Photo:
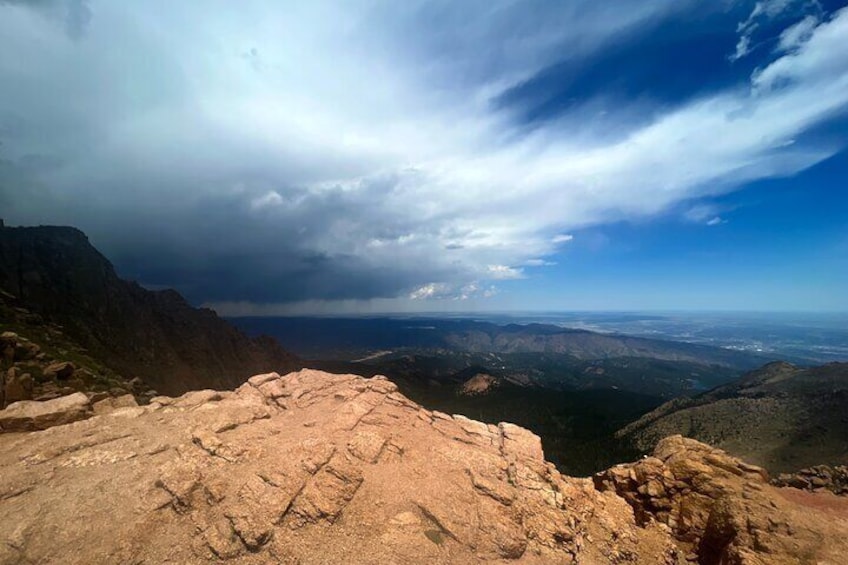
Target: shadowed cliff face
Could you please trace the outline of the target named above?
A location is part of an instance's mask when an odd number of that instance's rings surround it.
[[[0,434],[0,563],[220,563],[426,563],[619,564],[786,565],[800,563],[841,563],[848,550],[848,500],[829,493],[803,493],[768,485],[765,472],[696,441],[673,437],[662,441],[652,457],[602,473],[593,480],[564,476],[545,460],[539,436],[510,423],[486,424],[461,416],[426,410],[401,394],[390,380],[305,370],[297,373],[256,375],[233,392],[194,391],[177,398],[156,397],[146,406],[90,406],[82,393],[0,412],[0,430],[51,428],[44,431]]]
[[[270,338],[250,339],[221,319],[211,310],[192,308],[175,290],[148,291],[137,284],[120,279],[107,259],[94,248],[83,233],[73,228],[60,227],[6,228],[0,228],[0,289],[14,295],[22,305],[44,317],[49,322],[60,324],[66,333],[96,357],[127,378],[138,377],[160,392],[178,394],[191,389],[210,387],[226,388],[238,385],[251,374],[271,370],[287,371],[299,367],[299,361]]]

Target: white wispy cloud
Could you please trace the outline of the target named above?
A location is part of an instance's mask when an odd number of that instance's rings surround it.
[[[447,289],[447,285],[440,283],[429,283],[417,288],[409,294],[409,298],[413,300],[419,300],[435,298],[443,295]]]
[[[721,214],[730,210],[728,207],[707,203],[700,203],[685,210],[682,217],[687,221],[708,226],[716,226],[729,222]]]
[[[558,264],[554,261],[546,260],[545,259],[534,258],[532,259],[528,259],[522,264],[529,267],[554,266]]]
[[[270,191],[251,200],[251,207],[254,209],[260,209],[275,206],[280,206],[283,202],[283,198],[277,191]]]
[[[522,269],[503,265],[489,265],[487,269],[487,277],[494,280],[506,280],[523,278],[524,274]]]
[[[787,50],[799,45],[819,22],[823,9],[818,0],[763,0],[756,2],[749,16],[736,27],[739,37],[734,53],[729,56],[731,61],[736,61],[749,55],[759,44],[754,38],[755,34],[764,26],[776,18],[797,15],[801,21],[783,31],[780,36],[780,50]]]
[[[778,47],[778,51],[785,52],[790,52],[804,44],[810,37],[815,29],[820,23],[820,18],[816,15],[808,15],[798,23],[786,29],[780,34]]]
[[[465,301],[477,298],[490,298],[498,293],[497,288],[493,285],[482,286],[477,283],[470,283],[462,285],[454,285],[447,283],[428,283],[417,288],[409,294],[409,299],[415,301],[420,301],[424,300],[433,302],[458,301]],[[399,311],[404,309],[402,303],[395,303],[394,309]],[[507,276],[502,278],[516,278]]]
[[[750,35],[746,34],[742,34],[739,38],[737,43],[733,54],[728,58],[732,61],[736,61],[748,55],[751,51],[751,43],[752,43]]]

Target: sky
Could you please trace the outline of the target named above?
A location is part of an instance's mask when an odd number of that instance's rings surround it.
[[[274,0],[0,0],[0,215],[8,225],[60,224],[77,226],[115,265],[119,274],[152,289],[174,287],[194,303],[231,315],[534,310],[701,310],[848,311],[848,3],[821,0],[699,1],[478,0],[281,2]]]

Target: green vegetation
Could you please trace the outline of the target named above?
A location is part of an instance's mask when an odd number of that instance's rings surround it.
[[[63,332],[61,326],[45,323],[42,317],[17,305],[15,297],[0,291],[0,333],[12,332],[18,335],[21,340],[35,344],[40,352],[37,358],[14,362],[4,359],[0,360],[0,370],[7,370],[13,365],[23,374],[27,373],[31,375],[35,383],[37,397],[44,389],[60,387],[50,374],[45,373],[45,368],[51,363],[58,361],[69,361],[75,365],[74,378],[60,385],[66,387],[89,392],[106,392],[116,389],[126,390],[129,384],[123,377],[92,356]]]

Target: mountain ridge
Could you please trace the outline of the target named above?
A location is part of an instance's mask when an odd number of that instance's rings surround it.
[[[617,334],[602,333],[541,323],[521,324],[500,324],[472,319],[400,318],[378,316],[357,318],[255,317],[229,318],[233,323],[249,333],[263,333],[275,336],[303,357],[315,359],[351,360],[385,350],[432,350],[445,349],[481,353],[552,353],[569,355],[578,360],[630,357],[646,357],[663,360],[696,362],[705,366],[715,365],[747,370],[760,366],[774,358],[766,356],[706,345]],[[328,336],[326,329],[330,325],[336,333]]]
[[[250,338],[219,317],[212,310],[194,308],[175,290],[150,291],[135,283],[119,278],[112,264],[93,247],[83,232],[75,228],[54,226],[22,227],[0,227],[0,289],[16,297],[20,304],[52,323],[57,324],[91,354],[128,379],[139,377],[159,392],[175,394],[198,388],[236,386],[252,374],[269,370],[287,371],[301,367],[300,361],[267,336]]]
[[[775,472],[793,472],[801,468],[823,464],[840,465],[848,461],[848,422],[844,410],[848,403],[848,363],[833,362],[821,366],[804,368],[784,362],[774,362],[744,375],[737,380],[690,398],[678,398],[663,404],[617,432],[617,437],[641,451],[647,451],[657,439],[673,433],[679,433],[719,447]]]

